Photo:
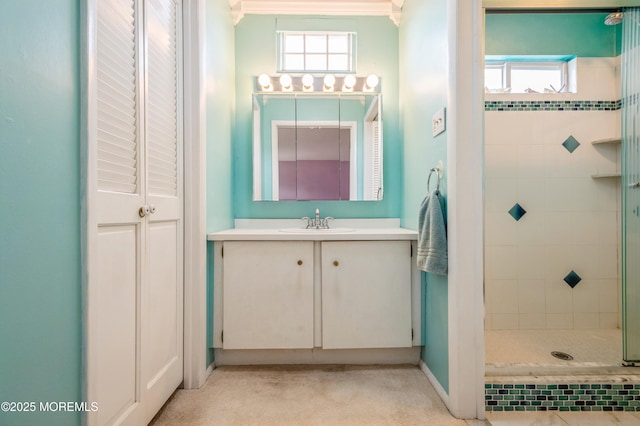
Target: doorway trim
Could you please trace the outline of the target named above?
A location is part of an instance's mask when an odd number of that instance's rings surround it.
[[[447,406],[456,418],[484,419],[484,308],[483,285],[483,169],[484,51],[484,11],[481,0],[448,2],[448,31],[449,49],[448,76],[448,126],[447,146],[448,230],[449,271],[448,278],[448,357],[449,390]]]
[[[184,103],[184,116],[189,118],[184,124],[184,285],[184,389],[198,389],[204,384],[213,367],[206,365],[207,347],[206,331],[207,321],[206,272],[207,268],[206,215],[206,144],[205,57],[205,28],[206,0],[183,0],[183,19]]]

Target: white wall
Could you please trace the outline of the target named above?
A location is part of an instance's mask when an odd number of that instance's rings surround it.
[[[620,245],[620,179],[592,179],[592,174],[620,171],[619,146],[592,146],[591,141],[620,136],[620,111],[486,111],[485,115],[485,264],[486,328],[491,329],[532,329],[615,328],[619,326],[620,280],[618,253]],[[550,95],[531,94],[517,95],[492,94],[485,97],[487,101],[537,100],[612,101],[620,99],[619,58],[578,58],[578,92],[574,94]],[[518,202],[527,212],[518,222],[507,213]],[[562,280],[573,269],[582,279],[573,289]],[[572,154],[561,145],[571,135],[581,144]]]

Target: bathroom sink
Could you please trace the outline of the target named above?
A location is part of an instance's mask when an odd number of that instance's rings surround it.
[[[326,233],[344,233],[355,232],[355,229],[351,228],[286,228],[282,229],[279,229],[280,232],[291,233],[305,234]]]

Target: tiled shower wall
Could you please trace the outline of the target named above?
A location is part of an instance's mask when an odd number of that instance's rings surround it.
[[[619,252],[620,242],[620,178],[593,179],[592,175],[620,172],[620,145],[592,145],[592,141],[620,137],[620,79],[619,58],[578,58],[578,92],[574,94],[487,94],[485,104],[485,271],[486,327],[490,329],[534,329],[615,328],[619,326],[620,308]]]

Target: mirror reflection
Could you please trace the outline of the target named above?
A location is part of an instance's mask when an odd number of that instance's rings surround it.
[[[379,94],[316,94],[312,95],[294,94],[254,94],[253,144],[254,200],[382,200],[382,139],[381,100]]]

